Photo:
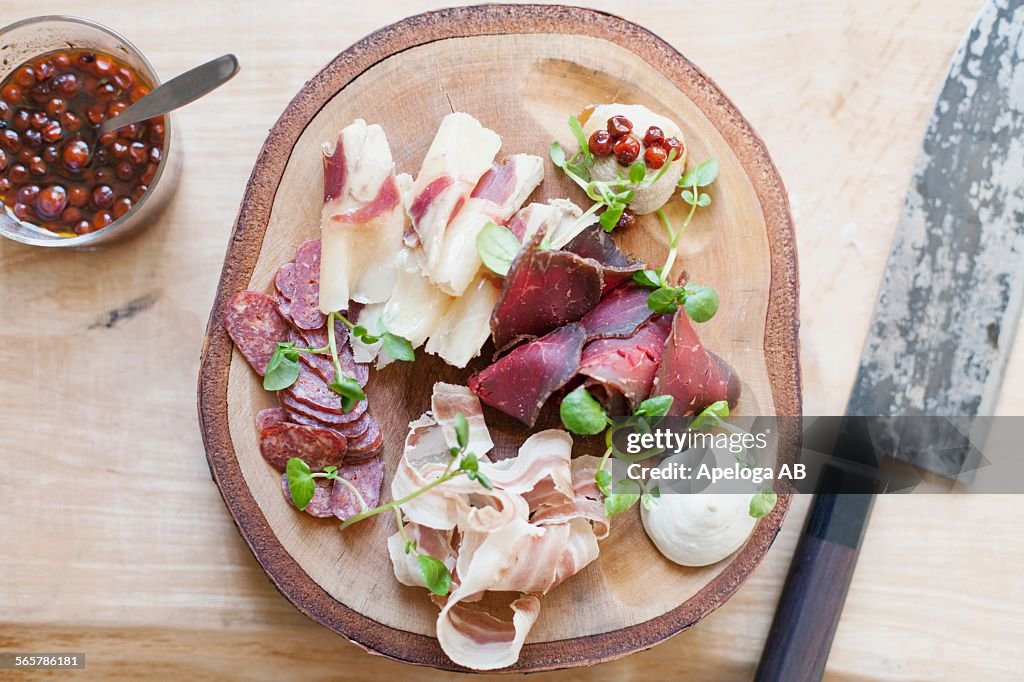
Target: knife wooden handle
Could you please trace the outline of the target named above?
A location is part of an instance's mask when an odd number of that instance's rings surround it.
[[[819,493],[815,497],[802,535],[795,552],[755,678],[759,682],[821,680],[852,576],[874,499],[874,493]]]

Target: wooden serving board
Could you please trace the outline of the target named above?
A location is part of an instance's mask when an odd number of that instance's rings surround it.
[[[346,50],[304,86],[271,131],[250,178],[226,259],[207,333],[200,377],[200,420],[211,470],[243,537],[280,591],[304,613],[369,650],[403,661],[455,669],[433,638],[436,609],[422,591],[395,582],[384,540],[395,530],[391,518],[377,518],[340,533],[336,524],[297,513],[282,497],[279,476],[260,458],[254,414],[275,401],[231,344],[222,327],[221,305],[241,289],[270,290],[274,273],[301,241],[318,236],[322,189],[321,145],[357,116],[385,127],[399,170],[415,174],[442,116],[452,111],[467,111],[503,137],[501,156],[522,151],[544,156],[552,138],[570,142],[565,119],[590,104],[612,101],[644,104],[675,119],[683,128],[691,160],[718,157],[721,169],[711,208],[699,212],[681,244],[680,262],[696,281],[717,287],[723,302],[716,318],[698,328],[703,341],[734,365],[743,381],[742,414],[800,414],[800,395],[797,336],[797,284],[795,243],[785,190],[762,143],[733,105],[706,76],[665,43],[642,28],[606,14],[576,8],[491,5],[423,14],[379,31]],[[701,570],[679,567],[665,560],[647,539],[636,512],[618,517],[597,561],[544,598],[541,615],[514,670],[531,671],[595,663],[644,649],[690,626],[727,599],[757,565],[779,530],[790,500],[782,498],[773,513],[760,521],[747,544],[729,559]],[[427,409],[434,381],[464,382],[472,368],[455,370],[420,351],[415,365],[399,363],[372,374],[367,388],[372,411],[385,431],[385,500],[409,422]],[[663,259],[666,238],[652,215],[619,239],[624,249],[654,263]],[[567,197],[585,205],[586,198],[549,163],[546,178],[532,200]],[[501,451],[507,452],[527,435],[523,428],[489,410],[487,416]],[[673,222],[683,219],[685,205],[676,199],[666,211]]]

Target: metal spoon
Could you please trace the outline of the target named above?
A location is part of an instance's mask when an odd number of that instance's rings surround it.
[[[170,112],[191,102],[215,89],[232,78],[239,70],[238,59],[232,54],[227,54],[183,73],[159,86],[115,117],[105,120],[99,127],[98,132],[100,136],[128,125]]]

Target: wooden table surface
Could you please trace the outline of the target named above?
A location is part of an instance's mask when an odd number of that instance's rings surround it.
[[[372,657],[300,615],[275,591],[237,534],[209,474],[197,425],[195,387],[203,333],[230,231],[248,173],[269,127],[303,82],[349,44],[383,25],[441,4],[421,2],[354,3],[186,0],[158,5],[114,0],[89,7],[89,17],[118,28],[142,49],[165,77],[229,50],[239,55],[243,71],[226,88],[179,113],[186,169],[175,201],[156,227],[131,243],[95,253],[59,253],[0,242],[0,464],[0,651],[86,651],[89,677],[179,676],[195,679],[440,679],[446,676]],[[654,29],[713,77],[763,136],[789,188],[799,238],[805,413],[838,414],[849,391],[917,147],[949,58],[978,8],[978,0],[688,3],[619,1],[594,4]],[[1010,679],[1024,666],[1021,518],[1017,496],[918,496],[879,498],[829,663],[828,679]],[[588,671],[563,671],[530,679],[581,680],[593,674],[608,679],[748,679],[755,665],[807,507],[801,499],[764,563],[733,599],[690,631],[650,651]],[[997,409],[1002,414],[1024,414],[1024,352],[1017,351]],[[38,15],[80,11],[77,3],[37,0],[30,9]],[[25,5],[0,3],[0,25],[22,18]]]

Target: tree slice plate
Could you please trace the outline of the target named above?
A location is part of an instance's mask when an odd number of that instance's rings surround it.
[[[718,157],[721,169],[711,208],[700,211],[681,243],[680,261],[695,281],[716,286],[723,301],[718,315],[698,329],[706,345],[730,361],[744,381],[740,413],[797,415],[800,411],[795,238],[785,190],[764,145],[732,103],[698,68],[649,31],[605,13],[569,7],[491,5],[438,11],[413,17],[378,31],[343,52],[307,83],[272,128],[249,180],[226,258],[207,332],[199,384],[200,421],[212,474],[242,535],[277,588],[301,611],[371,652],[412,663],[456,670],[433,637],[436,611],[424,592],[395,582],[384,542],[395,526],[391,517],[380,517],[340,533],[336,524],[297,513],[281,496],[280,479],[260,457],[253,415],[275,401],[233,347],[222,326],[222,302],[243,288],[270,291],[274,273],[301,241],[318,236],[322,181],[320,145],[357,117],[384,125],[400,171],[416,172],[442,116],[453,110],[467,111],[503,137],[502,155],[523,151],[544,156],[552,138],[570,142],[565,119],[589,104],[612,101],[643,104],[673,117],[683,127],[691,160]],[[781,526],[789,501],[784,496],[737,553],[712,567],[690,570],[665,561],[645,535],[635,510],[616,519],[598,560],[542,599],[542,612],[513,671],[534,671],[593,664],[645,649],[693,625],[734,593],[766,553]],[[415,366],[399,363],[370,376],[371,409],[385,431],[385,497],[409,422],[428,408],[431,387],[436,380],[464,383],[469,371],[455,370],[420,351]],[[663,258],[666,239],[655,218],[646,217],[619,241],[626,250],[655,263]],[[550,165],[534,200],[567,196],[584,205],[585,197]],[[509,451],[527,435],[524,428],[487,411],[500,450]],[[684,205],[676,199],[668,213],[674,221],[682,220]]]

